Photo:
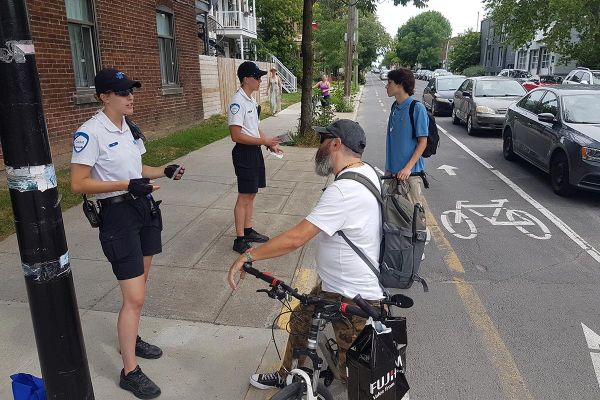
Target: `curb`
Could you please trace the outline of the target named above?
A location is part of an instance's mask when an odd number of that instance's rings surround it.
[[[361,85],[360,88],[359,92],[356,99],[354,101],[354,111],[352,116],[352,120],[355,121],[356,121],[358,111],[362,96],[364,85]]]

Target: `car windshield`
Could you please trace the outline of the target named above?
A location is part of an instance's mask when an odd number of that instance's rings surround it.
[[[465,78],[463,77],[458,77],[460,78],[455,78],[439,79],[437,83],[437,90],[440,91],[444,91],[457,90],[460,85],[464,82]]]
[[[527,71],[517,70],[512,70],[514,71],[510,71],[509,76],[517,78],[529,78],[533,76]]]
[[[600,96],[596,93],[592,94],[584,94],[563,96],[564,117],[566,122],[586,124],[600,124]]]
[[[600,80],[600,72],[593,72],[594,79],[596,79]]]
[[[511,97],[524,95],[526,92],[519,82],[511,80],[482,80],[476,83],[475,97]]]

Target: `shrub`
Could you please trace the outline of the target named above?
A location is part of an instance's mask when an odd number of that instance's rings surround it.
[[[467,68],[463,71],[463,75],[467,77],[483,76],[485,75],[485,71],[484,67],[477,65],[473,66],[471,66]]]

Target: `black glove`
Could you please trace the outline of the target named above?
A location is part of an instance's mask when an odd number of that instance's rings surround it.
[[[179,168],[180,166],[176,164],[172,164],[165,167],[164,172],[167,177],[171,179],[173,178],[176,172]]]
[[[153,192],[153,186],[149,183],[151,179],[147,178],[139,178],[137,179],[132,179],[129,181],[128,190],[132,195],[137,196],[144,196]]]

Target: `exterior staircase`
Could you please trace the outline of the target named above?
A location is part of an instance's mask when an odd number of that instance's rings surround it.
[[[285,91],[289,93],[297,92],[297,77],[287,68],[285,66],[278,58],[271,54],[271,61],[275,66],[277,70],[282,81],[282,86]]]

